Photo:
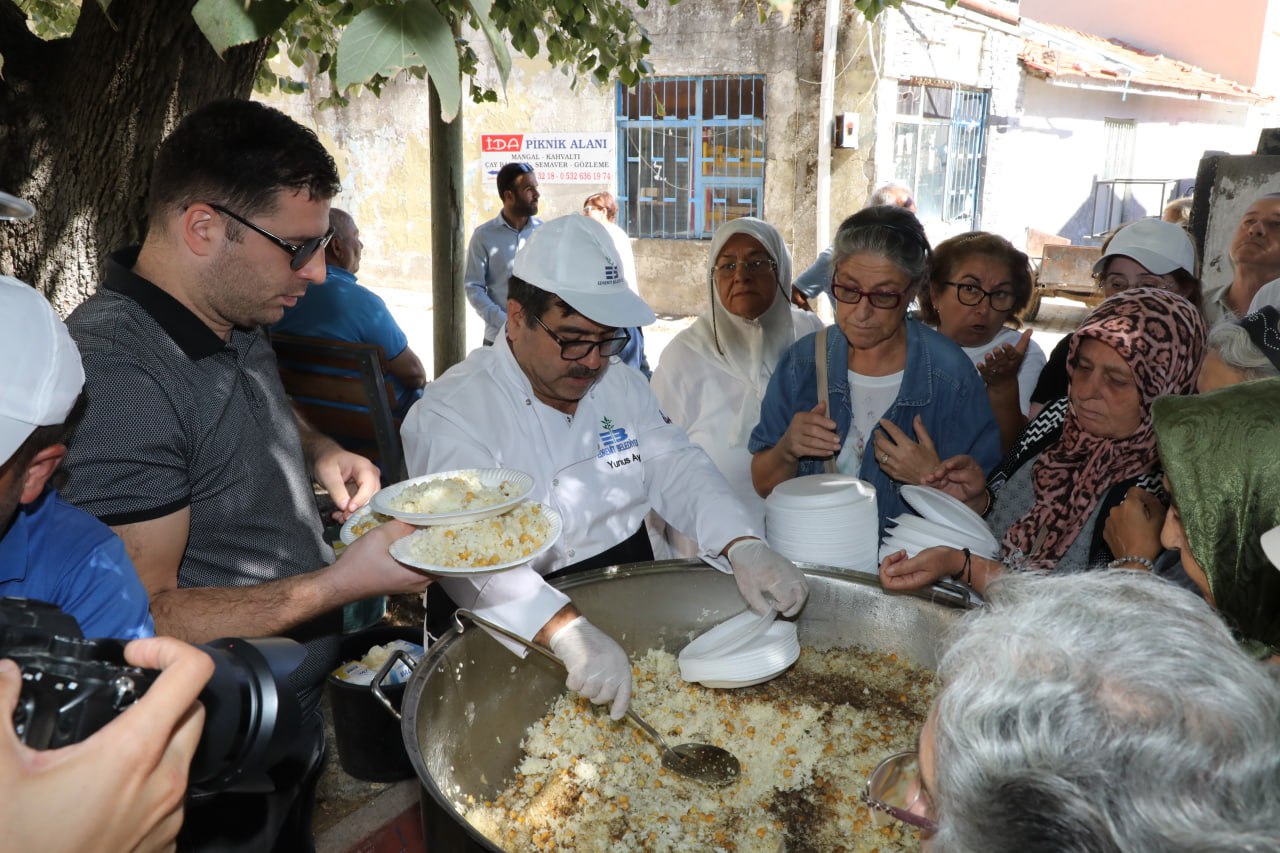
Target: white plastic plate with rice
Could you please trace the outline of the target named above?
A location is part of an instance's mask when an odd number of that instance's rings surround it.
[[[460,524],[426,526],[392,543],[389,553],[401,563],[436,575],[470,575],[494,573],[514,568],[538,557],[554,545],[561,535],[562,519],[554,509],[538,502],[528,501],[502,514]]]
[[[370,504],[366,504],[350,516],[341,528],[339,536],[341,542],[345,545],[349,546],[357,539],[374,528],[386,522],[390,517],[374,512]]]
[[[409,479],[389,486],[376,493],[369,502],[373,511],[419,526],[459,524],[502,514],[523,500],[534,485],[532,475],[517,470],[494,468],[490,469],[465,469],[435,473]]]

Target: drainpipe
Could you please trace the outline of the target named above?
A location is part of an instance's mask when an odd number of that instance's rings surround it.
[[[831,160],[834,131],[834,93],[835,59],[842,0],[826,0],[826,6],[821,64],[818,156],[816,186],[816,250],[820,251],[828,245],[830,238],[830,186]]]

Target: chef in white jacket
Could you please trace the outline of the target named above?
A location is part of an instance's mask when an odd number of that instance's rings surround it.
[[[550,504],[564,519],[563,533],[557,545],[527,566],[496,574],[442,579],[438,582],[455,602],[551,648],[569,668],[568,686],[599,704],[609,704],[615,720],[625,713],[631,694],[630,662],[620,645],[580,614],[566,595],[546,583],[545,576],[653,558],[642,520],[652,507],[694,538],[706,563],[733,573],[747,604],[760,613],[772,606],[785,615],[797,613],[808,595],[803,573],[761,540],[762,531],[704,451],[689,441],[683,429],[664,417],[642,374],[621,365],[610,371],[610,360],[628,341],[625,327],[651,324],[654,313],[624,282],[613,243],[604,228],[589,217],[570,215],[546,223],[531,236],[516,257],[509,291],[507,323],[492,347],[478,349],[430,385],[405,418],[401,433],[411,476],[463,468],[505,467],[529,472],[536,481],[528,498]]]

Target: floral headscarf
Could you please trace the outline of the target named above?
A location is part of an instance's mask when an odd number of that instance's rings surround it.
[[[1270,564],[1259,542],[1261,534],[1280,524],[1280,411],[1280,377],[1233,385],[1205,395],[1159,400],[1153,409],[1153,426],[1162,466],[1168,478],[1193,556],[1207,576],[1216,607],[1256,651],[1274,654],[1280,647],[1280,571]]]
[[[1081,340],[1095,339],[1116,350],[1130,367],[1140,395],[1142,422],[1135,433],[1123,439],[1102,438],[1082,428],[1073,409],[1068,410],[1060,438],[1039,456],[1032,468],[1034,502],[1030,510],[1007,530],[1002,543],[1006,554],[1021,552],[1029,568],[1051,570],[1071,546],[1107,489],[1119,482],[1155,470],[1157,463],[1150,414],[1152,402],[1161,395],[1193,392],[1207,337],[1205,322],[1191,303],[1174,292],[1150,288],[1138,288],[1120,292],[1101,303],[1074,334],[1068,349],[1068,371],[1072,373]]]

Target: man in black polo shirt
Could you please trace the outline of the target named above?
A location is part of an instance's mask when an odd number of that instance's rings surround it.
[[[237,795],[189,808],[183,848],[288,850],[310,848],[310,802],[324,744],[317,710],[324,676],[335,662],[342,605],[374,595],[423,591],[430,579],[395,562],[386,551],[392,540],[411,531],[407,525],[386,525],[365,535],[334,563],[315,508],[312,478],[326,487],[344,515],[357,509],[379,486],[376,466],[343,449],[296,418],[284,393],[264,326],[277,322],[311,284],[324,281],[330,200],[339,189],[337,167],[313,133],[274,109],[248,101],[218,101],[190,114],[160,147],[153,170],[144,244],[111,255],[102,287],[67,320],[84,360],[88,405],[67,457],[66,497],[110,525],[124,542],[150,597],[157,632],[199,643],[226,636],[288,635],[305,643],[308,655],[293,679],[315,734],[273,797]]]

